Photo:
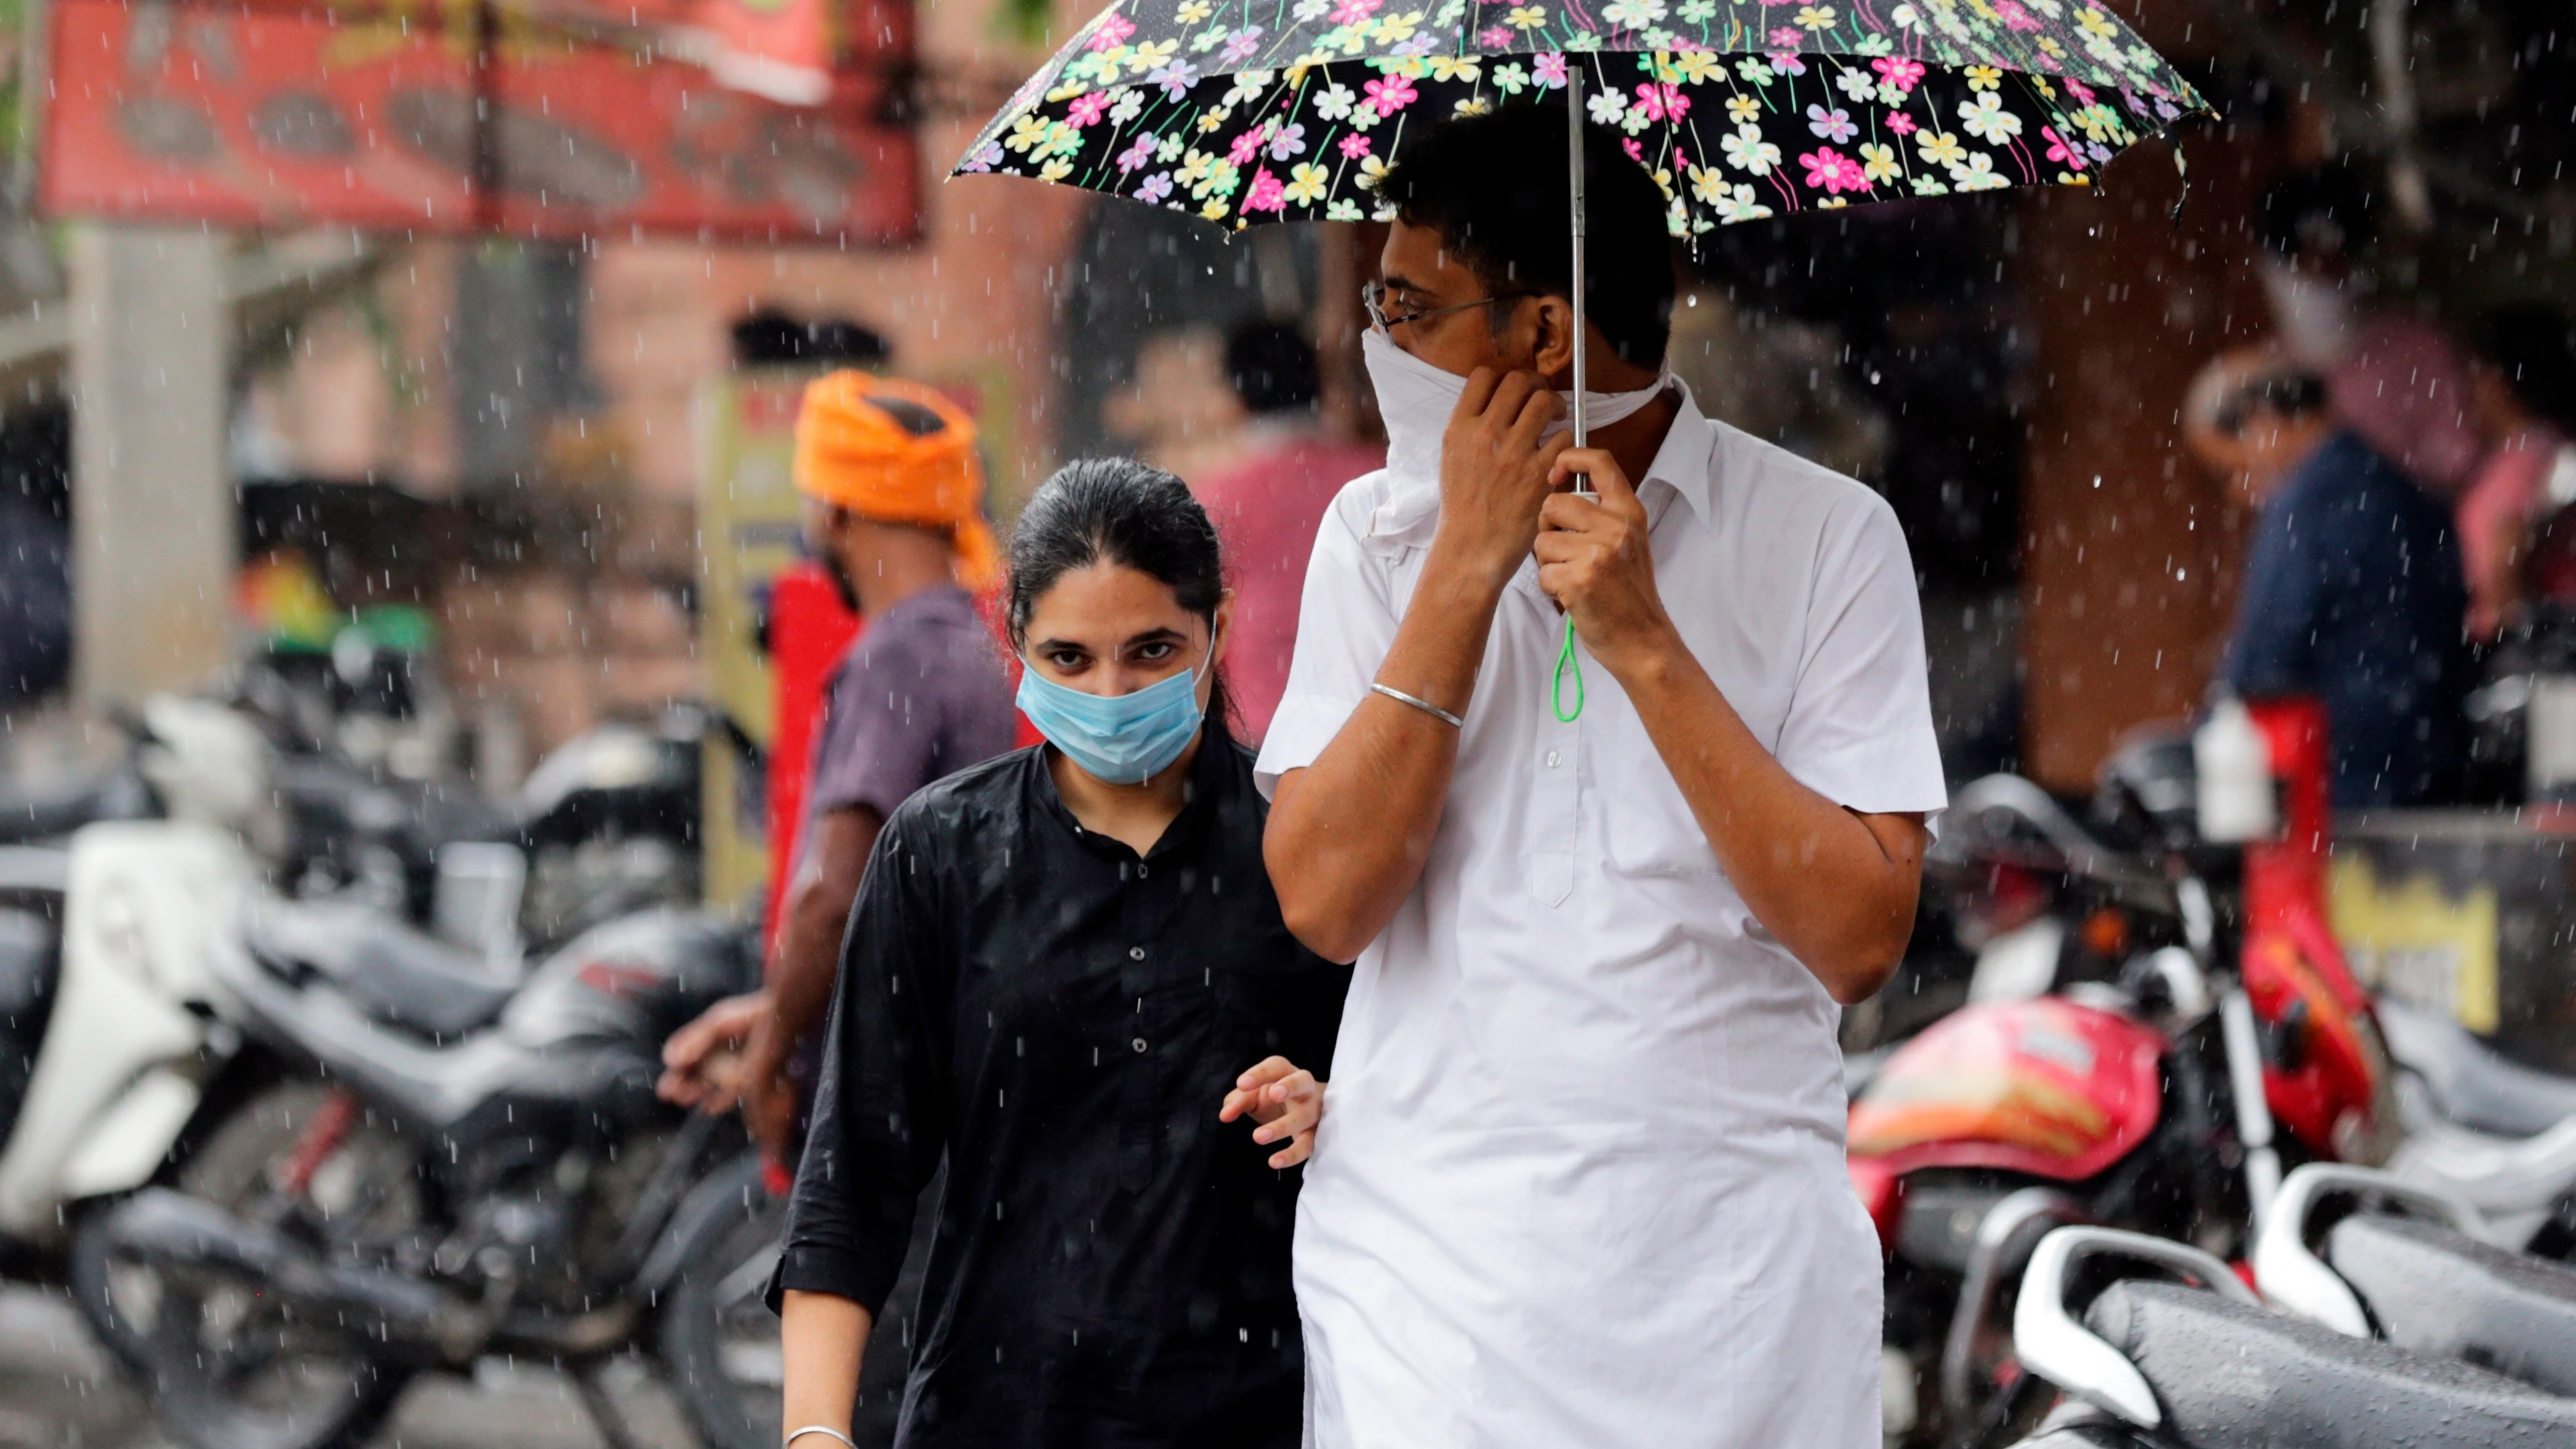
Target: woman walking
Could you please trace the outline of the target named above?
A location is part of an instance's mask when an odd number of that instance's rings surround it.
[[[1246,751],[1228,735],[1220,665],[1230,613],[1215,530],[1177,477],[1125,459],[1070,464],[1029,499],[1009,547],[1008,632],[1025,663],[1019,705],[1049,741],[930,785],[893,814],[875,848],[844,945],[825,1062],[773,1293],[782,1310],[788,1443],[814,1449],[845,1440],[862,1348],[908,1243],[917,1194],[945,1159],[947,1168],[897,1441],[905,1449],[963,1446],[1293,1446],[1300,1436],[1303,1363],[1289,1264],[1297,1165],[1309,1152],[1348,971],[1307,952],[1285,929],[1260,856],[1266,810]]]

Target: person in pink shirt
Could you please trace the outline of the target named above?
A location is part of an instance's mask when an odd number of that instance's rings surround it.
[[[1191,491],[1218,524],[1225,556],[1233,566],[1234,628],[1228,655],[1229,684],[1244,739],[1263,738],[1286,686],[1309,556],[1324,514],[1345,482],[1384,466],[1384,449],[1329,439],[1319,427],[1320,374],[1314,348],[1294,327],[1271,320],[1240,323],[1227,336],[1226,362],[1230,380],[1248,416],[1243,460],[1191,481]]]
[[[2472,640],[2490,640],[2511,623],[2523,600],[2522,567],[2531,526],[2552,505],[2551,475],[2563,468],[2576,475],[2576,456],[2570,455],[2568,416],[2576,404],[2576,360],[2567,319],[2551,308],[2533,306],[2502,309],[2486,316],[2472,329],[2473,391],[2478,419],[2490,446],[2458,504],[2458,528],[2470,599],[2469,627]]]

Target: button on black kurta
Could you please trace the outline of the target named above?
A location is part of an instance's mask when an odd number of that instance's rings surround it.
[[[1078,825],[1055,791],[1042,747],[1005,756],[925,788],[895,812],[876,845],[845,943],[826,1056],[775,1287],[839,1294],[877,1311],[898,1272],[920,1189],[948,1159],[899,1441],[902,1446],[1264,1446],[1298,1441],[1303,1358],[1288,1266],[1297,1171],[1272,1171],[1247,1122],[1218,1123],[1222,1098],[1242,1070],[1276,1052],[1324,1077],[1349,973],[1307,952],[1286,930],[1260,856],[1264,816],[1248,753],[1211,732],[1191,773],[1191,800],[1147,857]]]

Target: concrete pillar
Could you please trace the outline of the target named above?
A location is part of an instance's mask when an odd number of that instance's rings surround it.
[[[202,231],[79,224],[70,236],[75,652],[75,691],[84,712],[135,703],[155,691],[199,685],[223,667],[231,647],[229,597],[237,553],[237,510],[226,464],[227,382],[231,330],[223,290],[224,240]]]

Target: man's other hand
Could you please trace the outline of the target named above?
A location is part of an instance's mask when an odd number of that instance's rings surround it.
[[[1608,452],[1597,449],[1567,449],[1555,459],[1549,482],[1556,486],[1579,474],[1590,480],[1598,501],[1567,492],[1547,496],[1540,511],[1541,528],[1530,545],[1542,589],[1568,612],[1586,646],[1616,675],[1627,663],[1677,638],[1655,585],[1649,519],[1631,484]]]
[[[1259,1124],[1251,1135],[1257,1144],[1285,1141],[1289,1144],[1268,1159],[1274,1170],[1295,1166],[1311,1157],[1315,1131],[1323,1111],[1324,1084],[1283,1057],[1274,1054],[1243,1073],[1220,1107],[1220,1122],[1231,1122],[1248,1114]]]
[[[1565,438],[1546,435],[1564,405],[1535,372],[1518,370],[1498,375],[1488,367],[1472,371],[1444,435],[1440,483],[1442,509],[1439,535],[1497,588],[1513,574],[1539,527],[1540,506],[1550,487],[1550,468],[1565,446]]]
[[[667,1039],[662,1052],[665,1071],[656,1085],[659,1096],[672,1103],[717,1115],[732,1108],[741,1089],[745,1049],[756,1024],[771,1011],[767,992],[754,992],[718,1001]]]

